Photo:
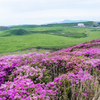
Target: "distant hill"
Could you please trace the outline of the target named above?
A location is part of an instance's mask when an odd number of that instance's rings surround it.
[[[83,22],[87,22],[87,20],[71,20],[67,19],[60,22],[61,23],[70,23]]]
[[[64,27],[65,26],[70,27],[77,26],[79,22],[74,22],[72,23],[56,23],[43,25],[41,26],[49,26],[47,27],[56,26],[60,26]],[[84,22],[81,23],[84,23],[85,26],[93,26],[93,21],[88,21]]]
[[[31,33],[30,32],[26,30],[22,29],[13,29],[15,30],[10,30],[11,35],[23,35]]]
[[[49,23],[45,23],[40,25],[32,24],[34,25],[30,24],[32,25],[28,24],[24,24],[20,25],[21,24],[17,25],[10,25],[6,27],[7,26],[0,26],[0,30],[8,30],[10,28],[23,28],[21,29],[25,28],[23,29],[30,28],[34,28],[44,26],[52,26],[50,25],[56,26],[54,25],[58,26],[61,25],[62,26],[66,26],[65,24],[67,24],[67,26],[71,26],[77,25],[77,24],[81,22],[87,24],[85,25],[93,26],[93,21],[94,22],[97,22],[100,26],[100,21],[96,21],[82,20],[74,20],[64,19],[66,20],[55,22]],[[92,24],[90,24],[91,22]]]
[[[65,20],[57,22],[50,23],[38,25],[33,25],[35,24],[31,25],[26,24],[24,25],[13,25],[6,27],[5,26],[0,28],[0,30],[6,29],[4,30],[6,30],[10,28],[18,28],[22,29],[33,28],[44,26],[70,26],[68,27],[72,26],[70,27],[75,26],[77,26],[78,22],[79,24],[80,22],[85,24],[85,26],[93,26],[93,22],[97,22],[98,24],[99,25],[100,25],[100,21],[94,21],[80,20],[73,20],[65,19]]]
[[[4,31],[1,35],[0,33],[0,36],[4,36],[2,37],[6,36],[19,35],[24,35],[31,34],[31,32],[24,29],[12,29]]]
[[[9,28],[11,27],[2,26],[0,26],[0,30],[2,31],[11,29]]]
[[[24,29],[29,28],[33,28],[41,26],[39,25],[17,25],[15,26],[10,27],[13,28],[26,28]]]
[[[56,24],[69,23],[76,23],[83,22],[81,23],[86,22],[95,22],[100,23],[100,21],[95,21],[83,20],[73,20],[65,19],[65,20],[57,22],[49,23],[47,24]]]

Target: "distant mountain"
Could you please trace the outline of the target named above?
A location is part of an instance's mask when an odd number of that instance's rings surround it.
[[[87,20],[71,20],[68,19],[64,20],[58,23],[69,23],[82,22],[87,22]]]
[[[100,21],[96,21],[90,20],[92,21],[88,20],[73,20],[65,19],[65,20],[58,22],[55,23],[71,23],[84,22],[100,22]]]
[[[88,20],[73,20],[65,19],[65,20],[57,22],[48,23],[46,24],[51,24],[64,23],[71,23],[84,22],[88,22]],[[90,21],[89,20],[89,22],[90,22]]]
[[[0,31],[9,30],[11,28],[4,26],[0,26]]]
[[[87,22],[95,22],[100,23],[100,21],[94,21],[90,20],[92,21],[88,20],[73,20],[65,19],[65,20],[57,22],[46,23],[38,25],[36,24],[31,25],[33,24],[29,25],[31,24],[25,24],[19,25],[21,24],[17,25],[10,25],[7,27],[16,28],[31,28],[38,27],[43,25],[54,24],[59,24],[63,23],[61,24],[66,23],[71,23],[72,24],[73,23],[84,22],[82,23]]]

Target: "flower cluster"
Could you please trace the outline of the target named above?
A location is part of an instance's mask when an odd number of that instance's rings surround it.
[[[0,100],[55,100],[62,99],[60,100],[67,99],[65,100],[70,99],[74,100],[80,98],[80,97],[84,100],[89,100],[89,98],[93,98],[97,92],[100,91],[100,49],[96,47],[100,44],[100,39],[96,39],[98,40],[92,40],[88,42],[84,43],[71,47],[54,52],[41,54],[42,53],[32,53],[20,55],[11,55],[0,57]],[[96,93],[95,91],[96,88]]]

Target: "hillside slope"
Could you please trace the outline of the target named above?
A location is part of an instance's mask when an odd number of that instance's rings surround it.
[[[5,99],[12,100],[68,100],[81,100],[100,100],[100,49],[96,47],[100,47],[100,39],[96,39],[98,40],[93,40],[70,47],[55,52],[42,54],[40,53],[32,53],[20,55],[11,55],[0,57],[0,99],[3,100],[7,100]]]

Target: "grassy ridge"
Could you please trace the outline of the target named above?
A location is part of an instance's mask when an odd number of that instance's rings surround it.
[[[18,26],[12,26],[12,28],[26,28],[24,29],[28,28],[31,28],[40,27],[40,25],[20,25]]]

